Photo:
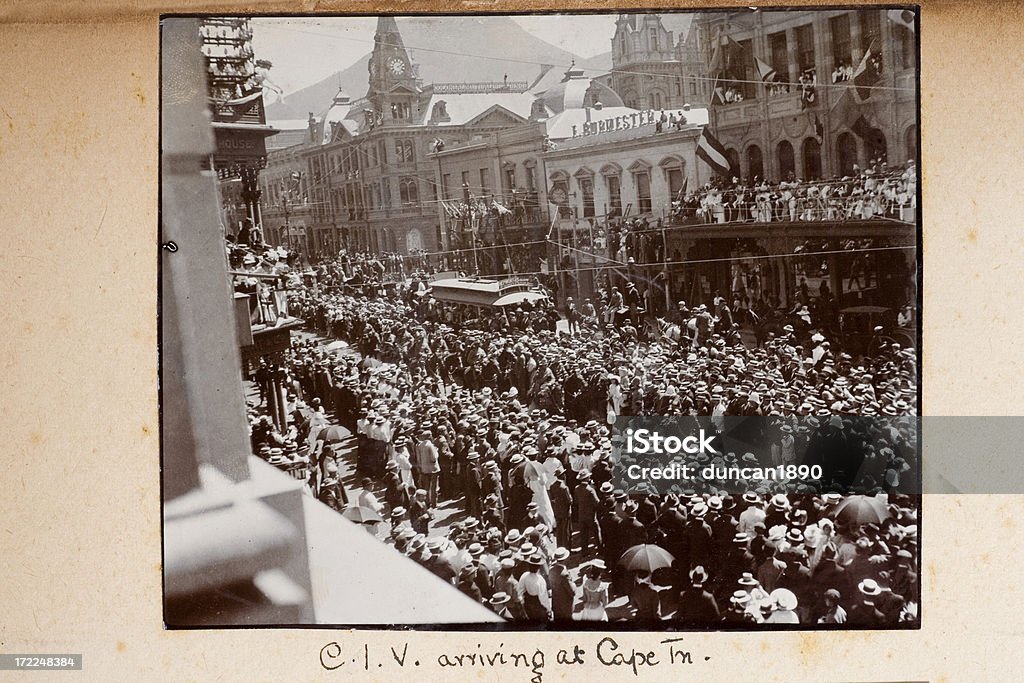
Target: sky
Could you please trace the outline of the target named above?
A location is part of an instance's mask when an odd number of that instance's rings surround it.
[[[250,20],[253,30],[253,48],[257,58],[270,60],[273,65],[269,74],[269,80],[287,94],[318,82],[330,74],[348,67],[373,48],[373,37],[377,21],[376,17],[352,17],[270,18],[261,17]],[[577,15],[570,19],[564,15],[519,15],[510,17],[537,38],[584,57],[590,57],[607,51],[614,29],[615,14]]]

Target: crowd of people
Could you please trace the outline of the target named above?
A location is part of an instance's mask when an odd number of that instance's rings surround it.
[[[701,223],[800,221],[829,221],[866,220],[877,217],[904,220],[904,211],[916,208],[917,179],[914,161],[908,161],[904,168],[890,168],[887,163],[876,160],[863,169],[855,165],[852,174],[826,181],[804,181],[795,177],[775,183],[756,177],[750,182],[734,177],[728,182],[722,179],[689,193],[673,203],[672,215],[678,222]]]
[[[905,416],[915,413],[917,368],[914,351],[893,344],[872,358],[833,353],[816,332],[804,344],[792,327],[755,349],[710,328],[683,344],[663,337],[640,339],[623,326],[603,325],[601,334],[564,334],[549,304],[522,307],[516,316],[496,315],[485,325],[432,308],[424,296],[366,297],[301,287],[293,293],[292,308],[321,334],[347,341],[359,354],[331,355],[316,341],[297,342],[280,369],[290,394],[291,432],[283,435],[255,417],[252,447],[261,456],[281,464],[295,450],[308,452],[310,489],[326,503],[342,510],[348,500],[332,450],[317,438],[326,425],[338,423],[356,435],[361,492],[354,503],[378,511],[386,521],[373,529],[402,553],[503,616],[516,620],[665,619],[700,628],[761,623],[842,623],[886,627],[917,618],[917,500],[899,493],[898,482],[915,463],[899,445],[910,423],[900,423],[865,456],[877,465],[855,490],[874,499],[883,513],[873,524],[843,518],[843,497],[828,491],[837,474],[793,488],[785,482],[763,483],[745,490],[627,492],[621,485],[621,465],[613,456],[614,423],[619,415],[718,416],[784,416],[774,424],[782,448],[787,417],[829,421],[834,414]],[[625,551],[646,542],[669,552],[668,563],[623,565]],[[463,509],[458,521],[438,530],[438,511],[443,504]],[[723,463],[741,461],[729,453]]]

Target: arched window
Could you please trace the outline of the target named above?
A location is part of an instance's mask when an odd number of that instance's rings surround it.
[[[905,133],[905,139],[906,161],[916,161],[918,149],[917,140],[917,125],[910,125]]]
[[[570,217],[569,178],[568,174],[563,171],[556,171],[550,175],[551,187],[549,194],[549,201],[555,204],[559,207],[558,212],[560,218],[566,218]]]
[[[417,179],[412,177],[406,177],[401,180],[399,185],[401,202],[403,207],[410,207],[418,204],[418,188]]]
[[[789,141],[783,140],[777,147],[777,157],[778,159],[780,180],[790,180],[791,176],[795,176],[795,166],[794,151],[792,145]]]
[[[857,146],[854,137],[851,133],[845,132],[838,136],[836,145],[838,164],[838,171],[841,176],[848,176],[853,174],[853,168],[857,161]]]
[[[671,155],[666,157],[659,162],[659,166],[662,170],[669,192],[669,202],[683,199],[680,195],[684,185],[684,177],[685,161],[680,157],[675,155]]]
[[[578,170],[574,175],[576,179],[582,204],[582,217],[595,217],[594,184],[594,174],[591,169],[584,167]]]
[[[748,168],[747,179],[750,184],[764,179],[763,158],[760,148],[756,145],[751,145],[747,150],[747,162]]]
[[[651,194],[650,175],[651,168],[650,164],[641,159],[634,162],[628,169],[632,175],[634,186],[636,190],[636,207],[639,214],[651,213],[653,207]]]
[[[884,133],[877,128],[873,128],[868,131],[868,134],[865,139],[865,150],[869,161],[876,160],[882,162],[887,162],[888,158],[887,149],[887,142]]]
[[[726,156],[729,162],[730,168],[729,172],[731,176],[735,177],[740,175],[741,171],[740,157],[738,151],[729,147],[726,151]]]
[[[820,149],[820,144],[816,138],[806,138],[803,143],[803,157],[804,179],[809,181],[812,180],[817,180],[822,178],[822,167]]]
[[[414,227],[409,230],[406,235],[406,248],[408,252],[423,250],[423,243],[422,234],[419,229]]]
[[[608,211],[609,217],[616,217],[621,215],[622,210],[621,187],[621,182],[622,168],[617,164],[613,162],[607,164],[600,169],[601,174],[604,178],[608,196]]]

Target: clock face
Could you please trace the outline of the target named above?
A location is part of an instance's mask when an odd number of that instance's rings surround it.
[[[406,67],[405,63],[400,58],[394,57],[387,62],[387,67],[391,74],[398,76],[402,75],[405,71]]]

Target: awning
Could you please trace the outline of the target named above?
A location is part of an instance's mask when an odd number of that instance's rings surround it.
[[[528,292],[516,292],[505,295],[496,300],[493,305],[497,307],[516,305],[526,302],[531,302],[546,299],[546,295],[538,292],[526,291]]]

